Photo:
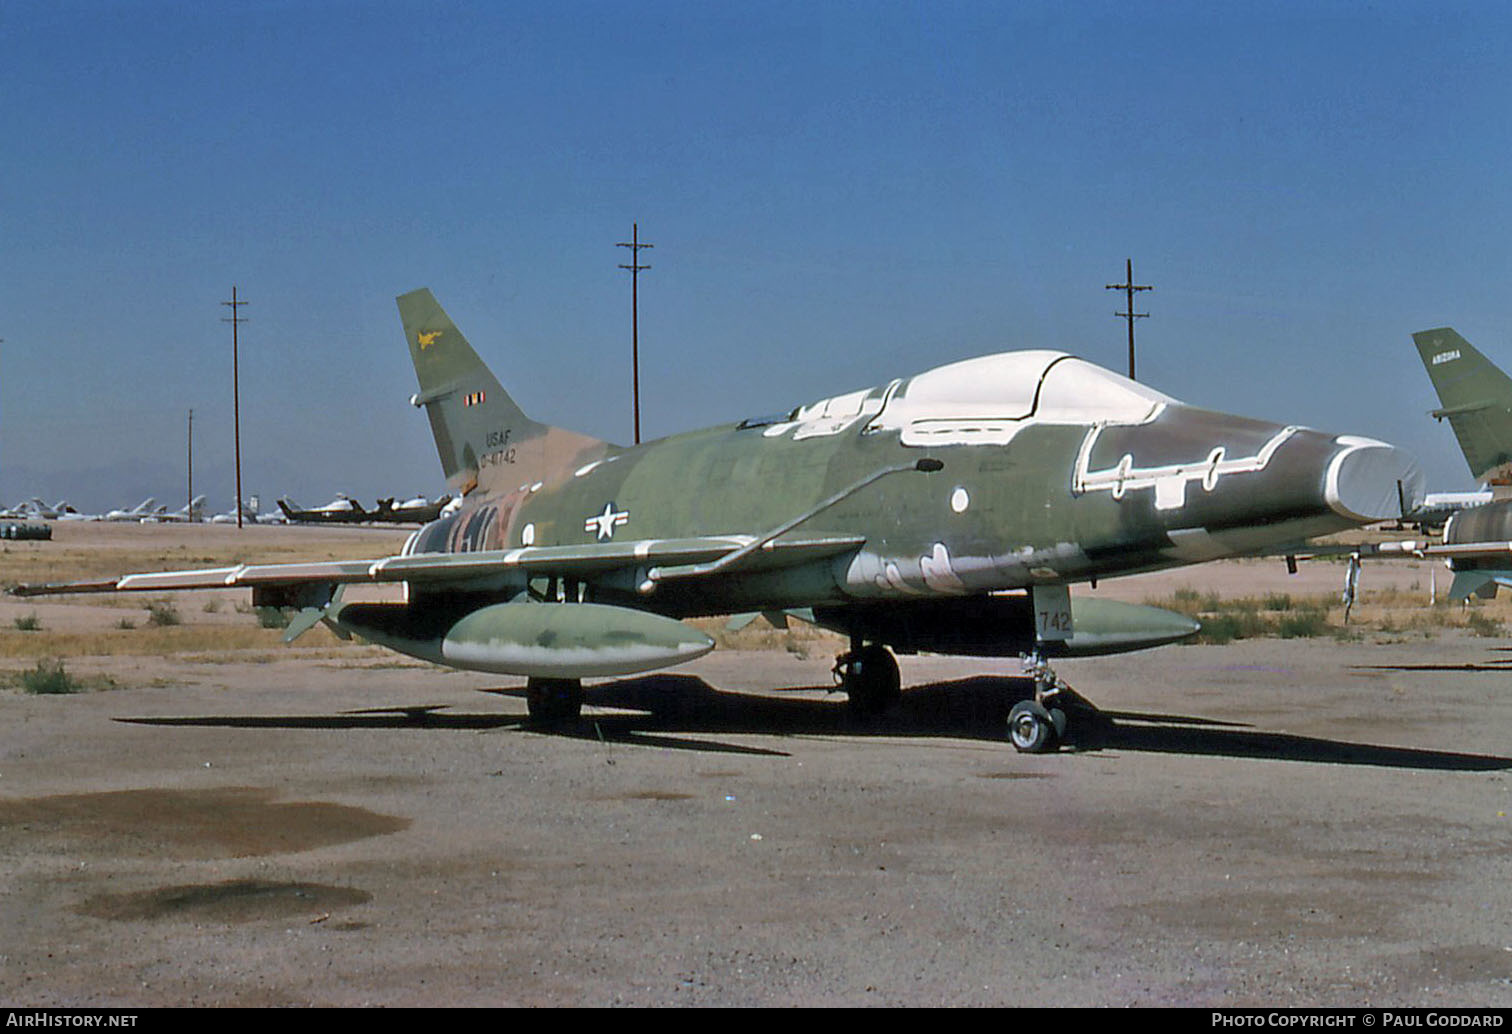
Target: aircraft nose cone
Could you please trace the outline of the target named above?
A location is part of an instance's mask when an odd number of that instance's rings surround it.
[[[1404,451],[1377,440],[1350,436],[1341,436],[1334,441],[1340,448],[1331,459],[1326,472],[1325,499],[1330,508],[1345,518],[1362,523],[1398,518],[1421,504],[1424,494],[1424,475],[1413,458]]]

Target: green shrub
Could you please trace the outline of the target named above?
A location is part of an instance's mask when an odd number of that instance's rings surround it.
[[[67,672],[61,659],[51,661],[39,660],[35,668],[21,673],[21,684],[25,692],[32,694],[69,694],[77,692],[80,688],[74,679]]]
[[[1216,614],[1202,618],[1197,641],[1217,645],[1222,645],[1243,637],[1239,621],[1233,614]]]
[[[259,625],[264,628],[277,629],[287,628],[291,621],[292,616],[290,612],[277,607],[257,607],[257,614]]]
[[[1467,626],[1474,635],[1482,637],[1496,637],[1501,635],[1503,631],[1502,622],[1477,611],[1471,611],[1467,618]]]
[[[179,625],[181,621],[177,608],[170,600],[158,600],[151,603],[148,608],[148,624],[155,626],[162,627]]]
[[[1283,614],[1278,621],[1278,632],[1282,638],[1308,638],[1326,634],[1329,630],[1326,610],[1307,608]]]

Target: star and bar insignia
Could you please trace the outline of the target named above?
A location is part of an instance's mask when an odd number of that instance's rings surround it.
[[[588,517],[584,523],[584,531],[594,533],[599,541],[611,539],[615,529],[627,523],[629,516],[629,511],[616,511],[614,502],[608,502],[601,513]]]

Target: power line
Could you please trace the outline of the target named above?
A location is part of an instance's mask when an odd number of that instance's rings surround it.
[[[634,444],[640,444],[640,414],[638,376],[638,275],[640,271],[650,269],[651,265],[642,265],[638,262],[640,249],[653,248],[655,245],[638,242],[638,223],[633,223],[632,242],[620,242],[616,246],[631,249],[632,260],[631,264],[620,264],[620,268],[628,270],[632,273],[632,377],[634,432]]]
[[[1139,318],[1148,318],[1149,313],[1138,313],[1134,311],[1134,296],[1136,292],[1154,290],[1152,285],[1135,285],[1132,273],[1132,259],[1127,259],[1126,264],[1126,282],[1121,284],[1108,284],[1105,289],[1125,290],[1127,297],[1126,312],[1114,313],[1117,317],[1126,319],[1128,324],[1128,375],[1131,380],[1135,380],[1135,344],[1134,321]]]

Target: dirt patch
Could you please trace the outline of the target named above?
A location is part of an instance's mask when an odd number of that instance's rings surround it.
[[[235,924],[308,915],[311,922],[325,921],[333,909],[364,904],[371,900],[371,895],[359,889],[308,883],[276,883],[248,880],[240,880],[216,884],[179,886],[125,894],[95,896],[76,909],[82,915],[114,920],[184,919]]]
[[[275,803],[276,791],[245,787],[200,790],[147,789],[0,800],[0,842],[56,840],[79,853],[108,842],[112,856],[192,858],[241,857],[297,852],[396,832],[409,827],[410,820],[343,805],[321,802]]]

